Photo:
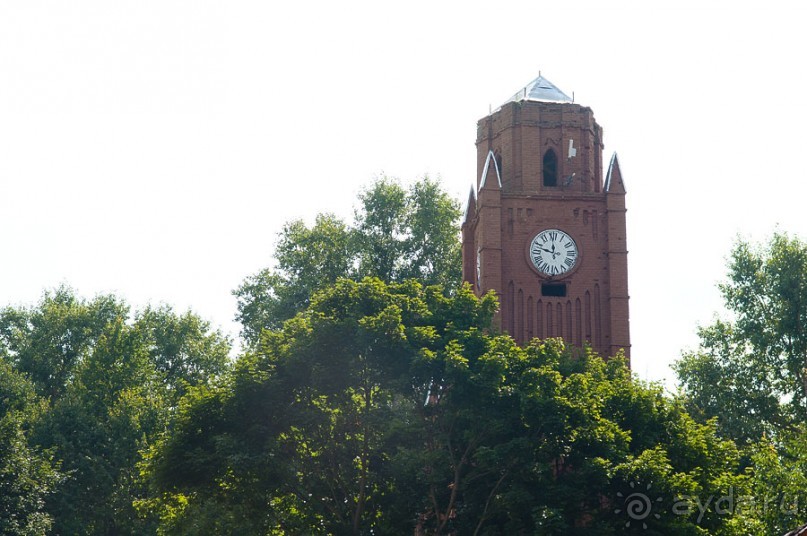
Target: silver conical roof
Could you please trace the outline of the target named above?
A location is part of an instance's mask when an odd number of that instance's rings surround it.
[[[531,82],[505,102],[517,102],[525,100],[549,102],[573,102],[573,100],[553,84],[546,79],[539,75],[536,79]]]

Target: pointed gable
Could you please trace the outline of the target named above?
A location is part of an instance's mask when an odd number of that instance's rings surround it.
[[[624,194],[627,192],[626,191],[619,166],[617,154],[615,151],[611,159],[609,166],[605,183],[605,193]]]
[[[502,184],[499,169],[493,151],[489,151],[485,163],[480,183],[479,190],[485,188],[489,174],[495,173],[495,183],[493,183],[493,177],[491,177],[491,186],[501,188]]]
[[[470,189],[469,195],[466,203],[462,219],[463,225],[469,221],[476,213],[477,203],[476,191],[473,185]]]

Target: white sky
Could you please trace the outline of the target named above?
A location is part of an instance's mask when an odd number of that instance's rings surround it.
[[[382,172],[409,181],[425,175],[440,176],[446,189],[463,201],[475,176],[475,122],[541,73],[594,112],[605,131],[606,157],[617,150],[628,191],[628,236],[634,371],[644,378],[671,381],[668,364],[696,342],[695,327],[708,322],[721,303],[715,284],[724,277],[726,257],[737,234],[762,240],[776,228],[807,237],[804,147],[807,104],[805,9],[795,2],[766,2],[761,10],[745,2],[651,2],[568,2],[303,2],[215,1],[7,0],[0,3],[0,305],[36,303],[43,290],[66,282],[86,297],[113,291],[137,306],[164,301],[180,310],[191,308],[235,336],[235,301],[230,292],[248,275],[269,264],[276,235],[285,221],[328,211],[350,218],[357,192]]]

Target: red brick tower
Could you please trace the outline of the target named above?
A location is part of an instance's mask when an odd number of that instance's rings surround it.
[[[596,123],[591,109],[578,104],[545,79],[540,76],[477,124],[478,179],[470,195],[463,225],[463,277],[481,294],[494,289],[500,300],[499,323],[521,344],[533,338],[559,337],[579,348],[588,342],[601,356],[611,356],[622,348],[628,356],[630,350],[627,267],[625,190],[616,154],[611,159],[604,181],[602,162],[602,128]]]

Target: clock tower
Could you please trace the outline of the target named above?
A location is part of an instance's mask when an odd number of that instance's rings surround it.
[[[630,346],[628,300],[625,190],[616,153],[605,170],[602,165],[603,133],[590,108],[577,104],[541,75],[477,124],[477,179],[469,198],[462,227],[463,279],[471,283],[480,295],[493,289],[501,301],[498,318],[501,328],[523,344],[534,338],[562,337],[567,343],[580,348],[589,344],[600,356],[612,356],[622,349],[629,358]]]

